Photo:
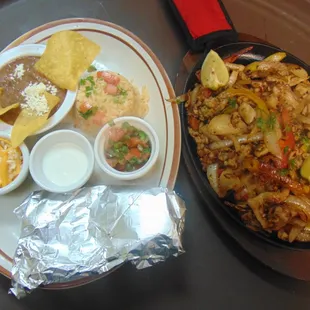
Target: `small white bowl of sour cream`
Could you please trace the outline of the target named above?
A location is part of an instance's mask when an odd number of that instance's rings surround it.
[[[29,166],[30,173],[35,182],[41,187],[49,192],[60,193],[72,191],[81,187],[88,181],[92,174],[94,167],[94,155],[92,146],[88,140],[83,135],[71,130],[58,130],[46,135],[38,141],[32,150],[30,155]]]

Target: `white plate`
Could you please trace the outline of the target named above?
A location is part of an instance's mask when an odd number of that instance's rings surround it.
[[[21,44],[37,43],[44,44],[53,33],[63,30],[71,30],[78,31],[85,36],[94,41],[102,47],[101,54],[96,58],[96,62],[102,68],[121,73],[139,87],[146,85],[150,95],[149,112],[145,119],[155,130],[159,136],[160,152],[158,161],[151,173],[135,181],[123,181],[115,180],[111,177],[103,173],[100,169],[96,169],[88,184],[129,184],[167,187],[172,189],[176,179],[179,163],[181,148],[180,120],[177,106],[164,101],[175,96],[174,92],[168,77],[163,67],[155,55],[140,39],[124,28],[101,20],[78,18],[57,21],[38,27],[22,36],[9,45],[6,50]],[[14,254],[20,231],[20,224],[13,212],[14,208],[18,206],[30,192],[37,188],[30,176],[23,185],[15,191],[0,198],[0,257],[0,272],[6,276],[10,275],[11,265],[10,261]],[[74,281],[52,286],[58,288],[72,287],[89,282],[94,279],[85,279],[81,281]],[[53,129],[72,128],[70,115]],[[26,140],[26,144],[31,148],[39,137],[31,137]]]

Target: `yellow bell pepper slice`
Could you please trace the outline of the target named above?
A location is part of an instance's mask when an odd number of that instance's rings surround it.
[[[253,92],[247,89],[242,88],[238,89],[229,88],[226,92],[230,95],[235,96],[244,96],[248,98],[254,102],[257,106],[257,107],[268,115],[269,115],[269,111],[265,102]]]
[[[279,62],[281,61],[287,56],[285,52],[277,52],[267,57],[262,61],[266,61]],[[258,67],[261,62],[260,61],[256,61],[251,63],[245,67],[245,71],[249,71],[253,72],[257,70]]]
[[[307,180],[310,181],[310,159],[309,157],[305,159],[302,166],[300,170],[301,176]]]

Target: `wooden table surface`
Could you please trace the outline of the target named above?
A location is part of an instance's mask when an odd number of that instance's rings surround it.
[[[233,241],[218,225],[213,217],[206,211],[191,181],[182,159],[175,191],[182,195],[187,203],[188,210],[184,238],[185,254],[176,259],[171,259],[165,263],[139,271],[130,265],[124,266],[107,277],[85,286],[69,290],[53,291],[37,290],[21,301],[7,294],[11,281],[0,275],[0,309],[10,310],[63,309],[157,309],[179,309],[236,309],[241,310],[282,309],[310,309],[310,284],[288,278],[276,273],[252,258]],[[107,20],[125,27],[140,37],[156,54],[164,66],[173,83],[181,61],[186,52],[187,48],[181,32],[173,17],[165,0],[108,0],[104,1],[86,0],[0,0],[0,50],[18,36],[35,27],[53,20],[72,17],[89,17]]]

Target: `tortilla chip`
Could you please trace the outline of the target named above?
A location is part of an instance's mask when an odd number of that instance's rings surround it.
[[[54,96],[47,92],[44,93],[47,101],[49,108],[48,112],[41,116],[31,115],[31,111],[27,110],[28,109],[23,109],[16,120],[13,127],[11,135],[11,139],[12,147],[15,148],[21,145],[25,139],[29,136],[33,134],[44,126],[47,122],[51,111],[58,103],[60,99],[56,96]]]
[[[0,107],[0,116],[6,113],[12,109],[18,108],[20,106],[19,103],[14,103],[16,104],[13,104],[5,108]]]
[[[62,31],[57,33],[56,33],[48,40],[46,49],[40,60],[35,65],[36,70],[47,77],[52,82],[57,86],[64,89],[75,91],[79,80],[81,76],[89,67],[99,53],[100,51],[100,46],[75,31]]]

